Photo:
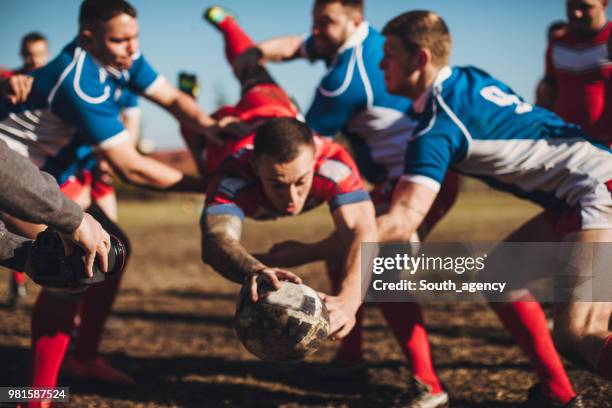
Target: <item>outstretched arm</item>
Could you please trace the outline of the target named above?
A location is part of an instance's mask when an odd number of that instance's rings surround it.
[[[297,283],[301,283],[300,279],[293,273],[276,268],[268,267],[250,255],[240,242],[242,223],[241,219],[234,215],[225,214],[221,215],[209,215],[203,214],[201,221],[202,237],[201,246],[203,262],[207,263],[223,276],[232,281],[239,283],[250,282],[250,289],[252,301],[258,301],[257,281],[260,276],[270,282],[276,289],[280,288],[280,280],[287,280]]]
[[[390,209],[388,213],[378,218],[378,231],[380,242],[410,242],[413,235],[422,222],[432,205],[437,193],[434,189],[411,181],[400,179],[394,190]]]
[[[162,107],[170,113],[182,124],[194,131],[204,135],[208,141],[213,143],[222,144],[222,142],[217,135],[218,131],[215,129],[216,121],[205,113],[198,105],[195,99],[184,93],[164,79],[161,79],[159,84],[155,87],[154,91],[145,95],[148,99]]]
[[[345,274],[341,283],[339,293],[335,296],[324,296],[324,300],[330,312],[331,330],[335,339],[341,338],[347,335],[355,324],[355,315],[363,300],[361,287],[362,279],[362,242],[376,243],[378,239],[375,216],[375,211],[371,201],[365,201],[339,207],[334,213],[333,217],[337,232],[347,254],[344,260],[344,268]]]
[[[262,51],[264,61],[278,62],[292,60],[301,57],[301,49],[303,41],[303,37],[298,35],[294,36],[279,37],[267,40],[260,43],[256,46]]]
[[[184,192],[204,192],[205,184],[200,178],[186,175],[175,169],[149,157],[144,156],[138,152],[130,139],[126,139],[114,145],[101,150],[102,158],[107,160],[119,176],[127,182],[133,185],[146,188],[165,191]]]

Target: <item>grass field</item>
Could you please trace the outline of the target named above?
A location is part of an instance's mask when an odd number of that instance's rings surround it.
[[[394,394],[402,389],[410,375],[399,348],[376,308],[365,307],[365,349],[367,369],[348,375],[327,363],[333,356],[337,345],[330,342],[307,361],[297,364],[269,364],[258,361],[241,346],[233,332],[233,315],[237,286],[227,282],[200,262],[198,221],[202,203],[187,197],[169,200],[120,203],[120,223],[130,235],[134,252],[100,349],[118,366],[137,379],[137,385],[127,389],[61,378],[61,385],[70,386],[72,395],[70,406],[146,407],[177,406],[195,407],[326,406],[389,406]],[[527,389],[536,382],[528,362],[485,305],[434,303],[424,306],[437,371],[451,394],[453,407],[518,407],[525,398]],[[453,211],[432,234],[431,241],[497,241],[538,211],[535,207],[499,194],[484,191],[463,194]],[[14,311],[0,308],[0,357],[3,369],[0,373],[0,385],[26,385],[28,376],[29,341],[29,315],[38,289],[30,283],[30,293],[21,307]],[[327,208],[322,208],[297,218],[265,223],[246,222],[243,238],[246,247],[259,252],[284,239],[316,240],[325,236],[332,228]],[[589,407],[612,407],[612,385],[568,364],[568,370],[577,390],[583,394]],[[297,270],[308,284],[322,290],[328,288],[322,265],[314,264]],[[6,290],[6,281],[3,277],[0,288],[3,294]]]

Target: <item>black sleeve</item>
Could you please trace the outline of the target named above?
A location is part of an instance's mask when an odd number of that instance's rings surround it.
[[[40,172],[37,167],[26,158],[11,150],[5,142],[0,139],[0,210],[10,215],[25,221],[30,222],[49,225],[61,232],[69,234],[75,231],[82,221],[83,213],[79,206],[63,194],[60,190],[55,179],[48,174]]]

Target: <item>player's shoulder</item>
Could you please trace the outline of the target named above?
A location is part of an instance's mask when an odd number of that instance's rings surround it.
[[[611,32],[612,32],[612,22],[609,22],[600,29],[600,30],[592,35],[586,36],[577,34],[571,30],[567,29],[557,36],[552,38],[550,41],[550,46],[558,46],[573,49],[577,49],[581,50],[593,46],[602,45],[606,45]]]
[[[320,88],[329,92],[336,91],[336,93],[342,93],[338,91],[348,88],[353,77],[359,75],[359,69],[357,65],[357,60],[358,56],[356,50],[359,48],[363,48],[362,45],[375,41],[375,34],[370,39],[370,25],[366,22],[362,22],[356,30],[338,50],[335,58],[329,66],[327,71],[320,84]]]
[[[65,47],[59,56],[55,64],[52,63],[47,74],[56,82],[50,90],[49,99],[50,103],[59,95],[64,97],[71,103],[82,105],[99,105],[111,101],[112,91],[108,79],[109,74],[91,54],[74,42]],[[67,100],[63,99],[62,104]]]
[[[355,172],[356,167],[353,162],[349,153],[339,144],[327,138],[319,136],[315,136],[315,143],[317,150],[317,159],[315,167],[315,175],[331,181],[336,184],[350,176]]]
[[[441,70],[434,84],[434,88],[438,88],[437,91],[448,105],[462,105],[478,103],[484,88],[491,87],[500,89],[505,92],[512,91],[506,84],[495,78],[483,69],[473,66],[462,66],[460,67],[446,67]]]

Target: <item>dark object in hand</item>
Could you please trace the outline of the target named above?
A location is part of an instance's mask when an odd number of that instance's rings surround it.
[[[41,286],[53,288],[74,289],[84,288],[92,284],[104,281],[106,279],[117,277],[125,266],[126,256],[125,245],[115,237],[111,235],[111,247],[108,254],[108,269],[107,273],[103,273],[97,260],[93,263],[93,277],[87,277],[85,266],[85,251],[79,247],[75,247],[71,255],[66,256],[63,243],[58,232],[50,228],[38,234],[32,245],[25,273]]]

